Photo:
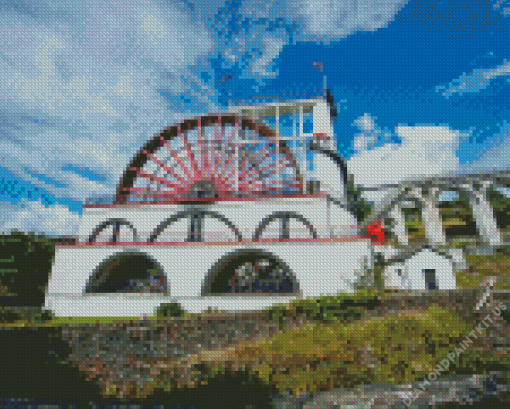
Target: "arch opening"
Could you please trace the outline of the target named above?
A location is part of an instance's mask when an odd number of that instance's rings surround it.
[[[296,295],[300,293],[299,282],[286,263],[271,253],[261,250],[245,249],[230,253],[225,256],[211,269],[204,282],[202,296],[212,295],[259,294],[286,295]]]
[[[88,294],[97,293],[138,293],[161,294],[169,295],[166,276],[163,269],[159,263],[150,256],[144,253],[136,252],[125,252],[123,253],[117,253],[96,267],[89,280],[84,291]]]

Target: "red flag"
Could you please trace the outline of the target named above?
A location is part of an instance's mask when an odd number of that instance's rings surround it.
[[[377,221],[367,227],[368,235],[369,235],[372,242],[372,244],[383,244],[385,240],[384,230],[382,229],[381,224],[379,221]]]

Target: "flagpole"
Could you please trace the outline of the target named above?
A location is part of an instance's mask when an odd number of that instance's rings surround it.
[[[324,66],[323,62],[313,62],[313,66],[315,69],[319,69],[322,74],[323,72],[323,97],[326,97],[327,89],[327,77],[325,73],[324,75]]]

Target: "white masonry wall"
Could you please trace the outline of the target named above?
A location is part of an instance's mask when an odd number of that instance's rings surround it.
[[[386,266],[384,273],[384,280],[386,288],[395,289],[407,289],[407,279],[406,281],[407,273],[407,269],[405,263],[394,263],[394,264]]]
[[[146,245],[136,246],[63,246],[56,249],[55,261],[49,281],[46,306],[54,310],[57,316],[74,315],[92,315],[100,313],[98,309],[101,304],[101,314],[112,315],[121,315],[124,307],[135,313],[147,312],[165,300],[161,295],[102,295],[96,294],[84,295],[85,287],[94,269],[110,257],[118,253],[138,251],[148,254],[161,265],[165,273],[170,294],[167,298],[175,298],[192,308],[199,311],[209,305],[224,305],[223,309],[239,309],[243,303],[236,296],[218,297],[202,297],[202,288],[211,268],[225,255],[238,249],[257,249],[269,252],[287,264],[295,276],[303,297],[337,294],[339,292],[352,292],[357,270],[364,260],[369,258],[371,246],[368,239],[348,242],[312,243],[277,243],[273,244],[255,243],[248,245],[214,245],[192,244],[169,246]],[[269,305],[276,300],[285,300],[289,297],[276,296],[269,300],[256,302]],[[244,301],[245,308],[251,307]],[[130,308],[138,304],[134,311]],[[81,310],[77,310],[79,304]]]
[[[160,223],[181,211],[193,209],[203,209],[217,212],[231,221],[240,231],[244,239],[251,239],[262,221],[275,212],[296,212],[306,218],[315,228],[320,238],[329,238],[333,228],[335,235],[350,235],[357,234],[355,218],[346,210],[333,204],[329,205],[326,197],[310,198],[281,198],[253,201],[223,201],[208,205],[127,205],[110,208],[86,208],[83,213],[79,234],[80,242],[85,242],[96,228],[108,220],[117,218],[124,219],[134,226],[138,234],[138,241],[145,242]],[[206,217],[204,233],[208,234],[222,228],[224,235],[218,235],[219,241],[234,237],[225,224]],[[304,238],[309,237],[307,232],[302,223],[291,220],[291,238]],[[188,228],[185,220],[176,223],[182,223],[183,235]],[[182,227],[169,227],[174,230]]]
[[[318,100],[316,104],[313,107],[313,133],[326,133],[329,138],[326,144],[326,147],[331,150],[336,151],[336,147],[334,145],[334,140],[333,127],[331,118],[330,113],[330,109],[328,105],[326,100]]]
[[[452,261],[437,253],[428,249],[425,249],[406,261],[407,280],[405,285],[408,289],[419,290],[425,290],[425,277],[422,269],[436,269],[436,281],[438,290],[455,289],[456,287],[456,282],[453,265]]]

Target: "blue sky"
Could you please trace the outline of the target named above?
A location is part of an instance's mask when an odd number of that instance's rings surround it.
[[[227,110],[228,99],[252,99],[262,95],[275,95],[285,99],[313,97],[322,86],[322,73],[312,67],[315,60],[323,63],[328,85],[335,97],[339,114],[333,125],[338,152],[348,159],[348,165],[358,184],[373,185],[454,171],[467,172],[509,168],[510,91],[510,1],[441,1],[325,0],[261,1],[175,1],[152,0],[141,3],[112,0],[97,2],[71,0],[62,2],[12,0],[0,4],[0,230],[15,228],[57,234],[73,234],[79,221],[81,203],[89,196],[113,193],[127,164],[146,140],[166,126],[194,115]]]

